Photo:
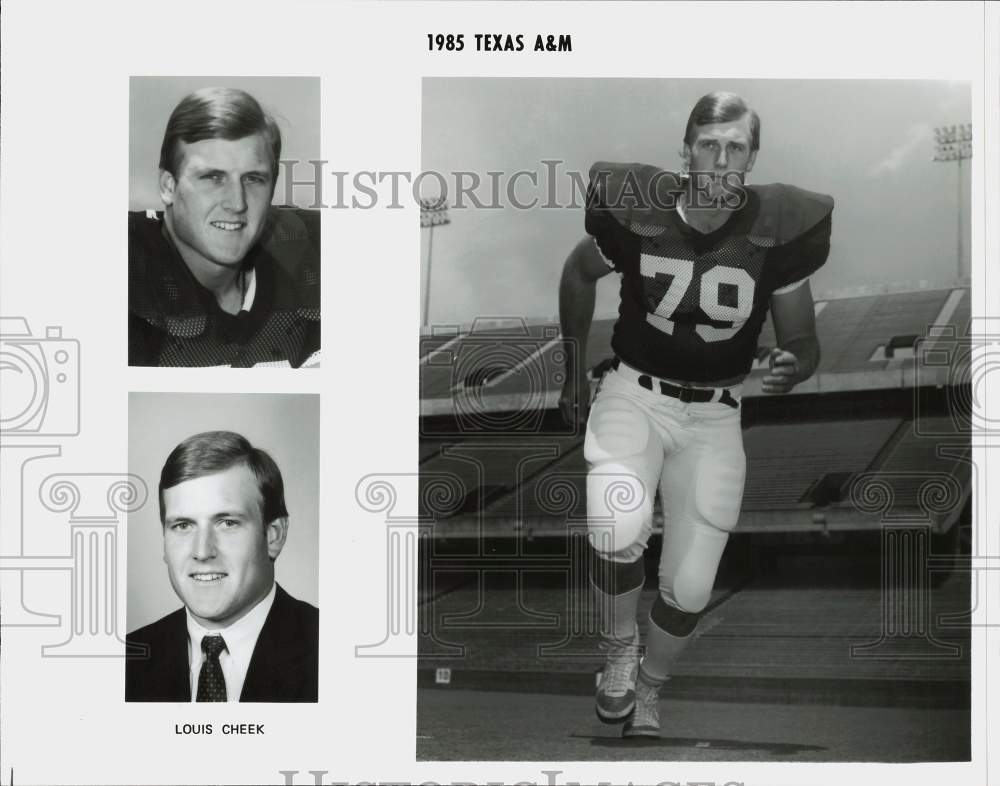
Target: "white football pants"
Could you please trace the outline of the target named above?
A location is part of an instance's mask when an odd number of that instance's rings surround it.
[[[604,375],[589,415],[583,453],[588,463],[587,492],[589,538],[593,546],[604,559],[631,563],[643,555],[652,527],[654,493],[659,486],[664,514],[664,537],[659,569],[659,589],[666,602],[686,612],[697,613],[707,606],[721,556],[731,531],[738,522],[746,471],[739,409],[720,402],[688,403],[641,387],[634,379],[640,372],[624,367]],[[731,395],[739,402],[740,385],[729,389]]]

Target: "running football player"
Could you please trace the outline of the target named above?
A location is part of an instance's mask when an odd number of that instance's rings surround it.
[[[724,547],[739,518],[745,475],[740,417],[741,384],[753,366],[761,327],[770,308],[778,346],[771,350],[763,392],[784,394],[814,373],[820,357],[809,276],[825,263],[829,250],[833,199],[786,185],[746,186],[760,143],[760,119],[740,96],[720,92],[703,96],[692,109],[683,139],[683,169],[677,175],[651,166],[599,163],[592,168],[584,237],[566,260],[560,284],[560,314],[569,367],[559,406],[568,421],[586,426],[588,530],[592,549],[591,584],[596,597],[601,638],[608,655],[596,696],[596,712],[604,723],[624,723],[623,736],[659,736],[659,691],[693,632],[709,599]],[[586,343],[593,315],[597,280],[613,271],[621,274],[620,309],[613,335],[614,365],[601,381],[590,409]],[[658,595],[650,611],[647,637],[642,648],[635,616],[644,579],[643,556],[652,527],[654,493],[660,488],[664,521]]]

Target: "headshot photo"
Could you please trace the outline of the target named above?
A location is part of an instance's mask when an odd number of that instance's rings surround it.
[[[320,363],[320,221],[318,188],[302,182],[320,157],[320,103],[318,78],[132,77],[130,85],[130,180],[128,230],[128,362],[129,366],[208,367],[315,367]]]
[[[318,397],[298,395],[268,396],[213,396],[198,394],[132,394],[130,402],[130,469],[148,485],[150,502],[129,521],[127,639],[136,655],[126,660],[125,699],[139,702],[317,702],[319,615],[317,606],[318,490]],[[219,428],[195,431],[166,446],[193,421],[218,421]]]

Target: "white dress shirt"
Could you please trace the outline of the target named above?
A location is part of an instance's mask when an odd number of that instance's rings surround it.
[[[269,593],[245,615],[228,627],[221,629],[205,629],[187,610],[187,625],[189,637],[189,652],[191,701],[196,702],[199,675],[205,656],[201,647],[202,638],[207,635],[222,635],[227,647],[219,656],[220,664],[226,684],[227,702],[239,702],[254,647],[276,596],[276,584],[272,583]]]

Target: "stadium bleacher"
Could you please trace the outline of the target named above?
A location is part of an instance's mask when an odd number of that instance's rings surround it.
[[[954,349],[968,339],[970,303],[968,287],[869,294],[817,300],[817,328],[824,354],[816,376],[779,400],[761,395],[758,387],[766,362],[745,383],[744,442],[749,462],[740,531],[780,531],[878,528],[880,519],[857,509],[850,498],[850,483],[864,473],[882,473],[893,490],[895,506],[918,513],[929,492],[925,485],[942,473],[961,489],[956,505],[960,507],[969,496],[967,405],[949,412],[970,398],[960,390],[931,412],[915,412],[921,390],[968,386],[968,354]],[[563,533],[567,524],[585,521],[582,435],[551,429],[551,413],[559,394],[563,364],[557,324],[516,321],[476,323],[463,331],[454,326],[425,335],[421,345],[422,436],[420,454],[422,474],[451,477],[461,490],[448,509],[422,508],[422,515],[441,524],[447,534],[487,531],[498,536],[528,532],[534,535]],[[588,368],[609,358],[612,320],[596,320],[588,344]],[[887,390],[879,410],[861,416],[849,405],[854,396]],[[935,510],[929,516],[937,533],[952,527],[958,511]],[[775,340],[770,320],[760,334],[761,356]],[[757,399],[767,414],[748,424],[746,408]],[[808,408],[793,405],[804,393],[816,398]],[[548,410],[549,431],[544,430],[541,415]],[[909,388],[914,396],[888,395]],[[655,522],[663,524],[658,503]]]
[[[919,350],[940,350],[969,339],[970,299],[968,287],[922,290],[817,300],[817,330],[824,351],[817,374],[792,393],[887,388],[920,384],[919,377],[929,384],[943,381],[938,357],[928,361],[912,350],[886,358],[885,349],[891,342],[920,338]],[[562,360],[558,341],[559,327],[555,322],[532,324],[519,320],[507,320],[505,325],[477,322],[464,327],[452,325],[433,329],[420,340],[422,415],[435,416],[451,413],[474,388],[475,405],[481,412],[498,411],[544,400],[546,406],[553,407],[561,385]],[[587,362],[590,369],[612,354],[610,346],[614,318],[594,320],[588,344]],[[757,342],[763,349],[775,345],[773,327],[768,319]],[[946,365],[950,374],[961,377],[961,353],[952,353]],[[752,381],[764,374],[762,364],[750,376],[744,395],[759,395]]]
[[[970,294],[967,286],[817,298],[817,329],[824,354],[817,374],[787,396],[771,397],[759,391],[768,349],[776,341],[769,321],[760,334],[760,362],[744,385],[743,422],[748,468],[741,517],[696,639],[676,666],[667,697],[731,697],[753,700],[839,703],[968,706],[968,630],[945,625],[940,613],[963,614],[969,609],[968,574],[962,569],[933,573],[943,543],[956,554],[969,521],[972,479],[970,426]],[[426,491],[434,482],[450,481],[457,492],[443,496],[421,493],[421,517],[434,535],[421,563],[421,684],[433,684],[434,668],[461,669],[458,685],[559,691],[560,680],[573,683],[567,690],[587,692],[601,660],[587,586],[585,476],[582,434],[565,428],[556,411],[563,362],[555,322],[528,323],[481,323],[427,334],[421,344],[421,483]],[[609,359],[613,319],[595,320],[588,345],[588,368]],[[639,614],[641,630],[655,594],[655,565],[650,562]],[[547,558],[527,553],[531,544],[550,544]],[[664,523],[658,499],[654,512],[654,539]],[[460,556],[458,544],[476,542]]]
[[[828,473],[850,473],[862,471],[870,467],[877,453],[899,426],[899,419],[873,419],[761,425],[744,430],[744,446],[747,457],[747,479],[744,493],[743,508],[749,510],[792,508],[809,504],[804,498],[811,487]]]
[[[949,294],[948,290],[904,293],[828,301],[817,318],[817,332],[822,337],[823,359],[819,373],[842,373],[875,367],[884,368],[888,360],[871,360],[874,353],[896,336],[925,335],[927,326],[933,324]]]

